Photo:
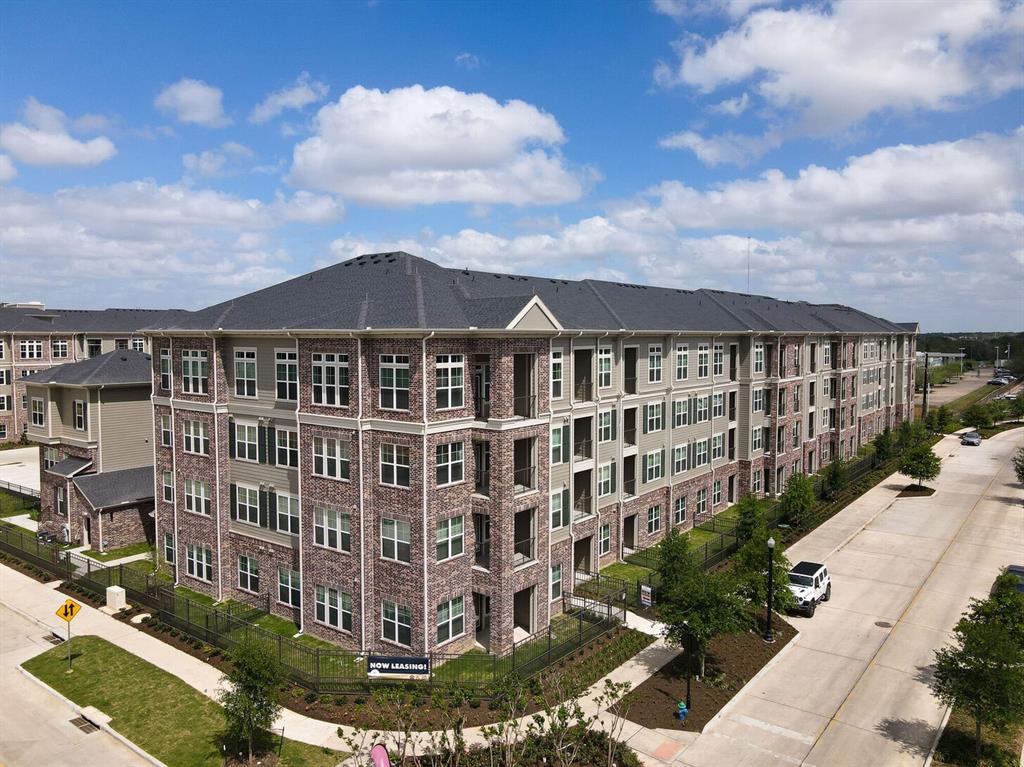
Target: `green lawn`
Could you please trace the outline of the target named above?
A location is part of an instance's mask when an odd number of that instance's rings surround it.
[[[982,727],[982,754],[979,760],[975,755],[975,727],[973,719],[961,708],[954,707],[949,720],[940,738],[932,763],[938,767],[1011,767],[1016,764],[1024,744],[1024,727],[1012,727],[1001,733],[987,727]]]
[[[646,581],[647,577],[654,571],[648,568],[626,562],[617,562],[606,567],[601,570],[601,574],[634,583],[642,581]]]
[[[38,514],[38,500],[27,499],[4,490],[0,490],[0,517],[16,516],[24,514],[30,514],[34,511]]]
[[[176,677],[98,637],[82,636],[73,638],[71,646],[75,669],[71,675],[66,673],[67,645],[55,647],[22,664],[26,670],[81,706],[93,706],[112,717],[111,727],[170,767],[219,767],[222,763],[216,734],[223,724],[221,707]],[[284,767],[329,767],[337,764],[345,755],[286,739],[283,744],[280,764]]]
[[[175,586],[175,592],[182,596],[204,605],[211,606],[215,605],[215,598],[201,593],[184,586]]]
[[[90,549],[82,552],[84,555],[96,560],[103,562],[107,562],[124,557],[148,552],[151,556],[154,550],[152,545],[147,542],[142,542],[101,553]]]

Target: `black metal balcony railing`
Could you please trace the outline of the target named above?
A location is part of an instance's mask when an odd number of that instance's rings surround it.
[[[634,427],[623,428],[623,440],[625,445],[630,446],[636,446],[637,442],[637,431],[635,425]]]
[[[728,420],[731,422],[736,420],[736,410],[735,406],[731,406],[728,410]]]
[[[475,479],[475,493],[482,495],[489,496],[490,492],[490,474],[489,470],[478,470]]]
[[[535,553],[536,549],[536,538],[532,536],[515,542],[514,545],[514,551],[513,564],[516,566],[531,562],[536,559]]]
[[[513,473],[515,489],[516,492],[521,492],[536,489],[536,466],[528,466],[524,467],[515,468]]]
[[[476,542],[475,547],[475,563],[476,565],[485,569],[489,569],[490,565],[490,540],[486,540]]]
[[[520,395],[513,398],[513,413],[517,416],[527,418],[531,418],[536,416],[536,395]]]
[[[593,396],[593,383],[589,380],[585,380],[576,383],[575,387],[574,396],[575,401],[580,402],[586,402],[592,400]]]
[[[488,420],[490,415],[490,408],[491,404],[489,399],[485,399],[477,395],[474,399],[474,404],[475,416],[477,420]]]
[[[574,512],[574,516],[577,520],[591,515],[592,511],[592,493],[582,493],[575,499],[573,508]]]
[[[636,496],[636,480],[637,479],[633,478],[623,480],[623,494],[626,496]]]
[[[633,394],[637,393],[637,378],[634,374],[633,376],[626,376],[624,379],[624,389],[625,393],[629,394]]]
[[[574,456],[578,459],[588,459],[593,457],[592,444],[592,440],[588,439],[579,439],[574,442]]]

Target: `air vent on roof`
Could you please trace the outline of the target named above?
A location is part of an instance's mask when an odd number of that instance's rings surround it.
[[[342,265],[346,267],[347,267],[351,266],[351,262],[346,262]]]
[[[396,259],[395,257],[391,257],[387,259],[388,263],[393,263],[397,260]]]

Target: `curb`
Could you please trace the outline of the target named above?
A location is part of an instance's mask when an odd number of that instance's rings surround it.
[[[939,742],[944,731],[951,716],[952,711],[952,707],[947,707],[943,716],[924,763],[922,767],[930,767]]]
[[[77,714],[86,718],[132,751],[138,756],[156,767],[167,767],[167,765],[139,747],[120,733],[109,726],[109,717],[103,716],[106,721],[97,721],[96,713],[103,713],[92,707],[82,707],[72,701],[26,670],[19,664],[16,669],[20,674],[60,701]],[[89,716],[84,715],[88,708]]]

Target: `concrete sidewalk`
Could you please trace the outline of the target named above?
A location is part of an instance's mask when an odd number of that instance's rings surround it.
[[[33,489],[38,493],[40,489],[39,448],[36,444],[30,447],[16,448],[0,450],[0,480]]]

